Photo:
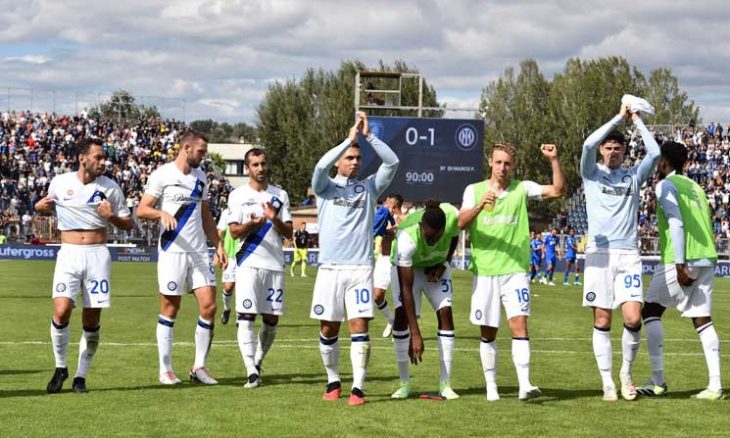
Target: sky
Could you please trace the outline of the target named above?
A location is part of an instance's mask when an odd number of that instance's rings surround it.
[[[271,82],[298,78],[307,68],[336,69],[343,60],[358,59],[369,65],[401,59],[418,69],[436,89],[439,100],[451,107],[477,107],[482,89],[508,67],[517,67],[523,58],[536,58],[544,75],[550,79],[572,57],[622,56],[646,74],[658,67],[669,67],[691,99],[700,106],[703,121],[730,123],[730,52],[724,44],[730,41],[730,9],[723,1],[552,1],[404,0],[400,1],[210,0],[129,0],[110,2],[79,0],[0,0],[0,112],[9,108],[72,113],[109,96],[112,90],[123,88],[132,92],[141,104],[156,105],[166,116],[191,120],[210,118],[221,121],[255,123],[257,107]]]

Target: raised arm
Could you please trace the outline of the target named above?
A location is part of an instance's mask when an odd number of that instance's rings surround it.
[[[370,134],[366,139],[383,162],[379,167],[374,177],[375,181],[374,182],[375,188],[378,194],[382,194],[391,183],[395,176],[399,164],[399,160],[395,153],[391,150],[389,146],[375,136]]]
[[[640,186],[651,176],[655,169],[661,154],[660,149],[654,137],[645,125],[639,115],[635,113],[632,115],[632,119],[635,125],[638,129],[647,151],[646,155],[638,165],[637,173]]]
[[[354,142],[349,137],[337,146],[331,149],[322,156],[315,166],[314,172],[312,178],[312,187],[315,194],[319,196],[325,192],[330,183],[329,176],[329,171],[346,149]]]
[[[565,183],[565,179],[561,169],[559,160],[557,156],[557,146],[550,144],[541,144],[541,150],[544,156],[550,161],[552,173],[552,185],[548,185],[542,186],[541,195],[542,199],[551,199],[564,197],[566,192]]]
[[[615,127],[619,125],[624,117],[628,114],[628,110],[626,106],[622,104],[620,113],[613,117],[610,121],[603,125],[591,134],[584,142],[580,165],[580,169],[581,177],[588,177],[596,171],[596,152],[597,148],[603,140]]]

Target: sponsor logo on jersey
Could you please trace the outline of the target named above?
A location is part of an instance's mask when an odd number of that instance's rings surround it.
[[[360,199],[351,201],[343,198],[337,197],[333,199],[333,205],[351,208],[356,209],[360,209],[365,208],[366,201],[364,199]]]
[[[324,308],[323,306],[318,304],[314,306],[313,310],[316,315],[322,315],[324,312]]]

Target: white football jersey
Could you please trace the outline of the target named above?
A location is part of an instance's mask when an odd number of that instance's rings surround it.
[[[58,229],[62,231],[71,230],[84,230],[105,229],[109,222],[98,214],[97,208],[100,203],[105,200],[109,201],[116,216],[123,217],[130,216],[131,212],[126,206],[126,200],[120,187],[112,180],[104,176],[100,176],[88,184],[83,184],[75,171],[58,175],[51,180],[47,194],[52,197],[55,203],[58,220]]]
[[[151,174],[148,180],[145,194],[156,198],[160,209],[175,217],[177,221],[177,227],[170,231],[164,231],[160,222],[160,234],[159,247],[161,251],[172,252],[202,252],[208,250],[202,220],[202,202],[209,199],[207,179],[203,171],[198,168],[193,168],[189,174],[182,173],[174,162],[169,162],[156,170]]]
[[[278,271],[284,271],[284,259],[282,242],[283,236],[277,232],[272,222],[267,220],[258,230],[240,238],[241,242],[236,255],[236,262],[238,266],[243,266]],[[254,213],[258,217],[263,216],[263,208],[262,204],[268,202],[272,204],[278,212],[278,216],[282,222],[290,222],[291,218],[288,194],[280,188],[270,185],[263,191],[257,191],[246,184],[233,190],[229,196],[228,205],[229,210],[228,223],[237,223],[242,224],[249,221]]]
[[[228,225],[228,220],[229,210],[227,207],[221,214],[219,220],[217,224],[217,230],[220,231],[224,231],[226,230]]]

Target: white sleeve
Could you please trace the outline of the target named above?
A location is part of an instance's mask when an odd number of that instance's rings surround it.
[[[462,199],[461,211],[462,210],[470,209],[475,207],[474,196],[474,188],[472,183],[465,188]]]
[[[398,232],[397,239],[397,248],[395,261],[396,266],[405,267],[411,267],[413,264],[413,256],[416,250],[416,246],[409,234],[401,230]]]
[[[291,222],[292,220],[290,209],[290,203],[289,198],[287,192],[282,190],[281,194],[282,196],[282,207],[279,213],[279,217],[282,222]]]
[[[220,231],[224,231],[227,227],[227,221],[230,210],[226,208],[222,213],[217,224],[217,230]]]
[[[525,187],[525,191],[528,199],[538,200],[542,200],[542,194],[543,186],[532,181],[523,181],[523,186]]]
[[[50,197],[55,200],[59,198],[57,196],[56,194],[56,190],[55,186],[56,186],[57,177],[53,177],[55,178],[52,178],[48,188],[47,196],[51,196]]]
[[[162,198],[164,188],[164,184],[161,177],[159,171],[155,171],[150,174],[148,179],[144,194],[149,195],[157,199]]]
[[[229,195],[228,204],[228,214],[226,220],[227,224],[236,223],[242,224],[246,221],[243,220],[243,207],[238,200],[235,192]]]
[[[112,204],[113,212],[119,217],[126,217],[131,215],[131,211],[129,209],[126,204],[126,200],[120,187],[115,184],[110,192],[110,203]]]

